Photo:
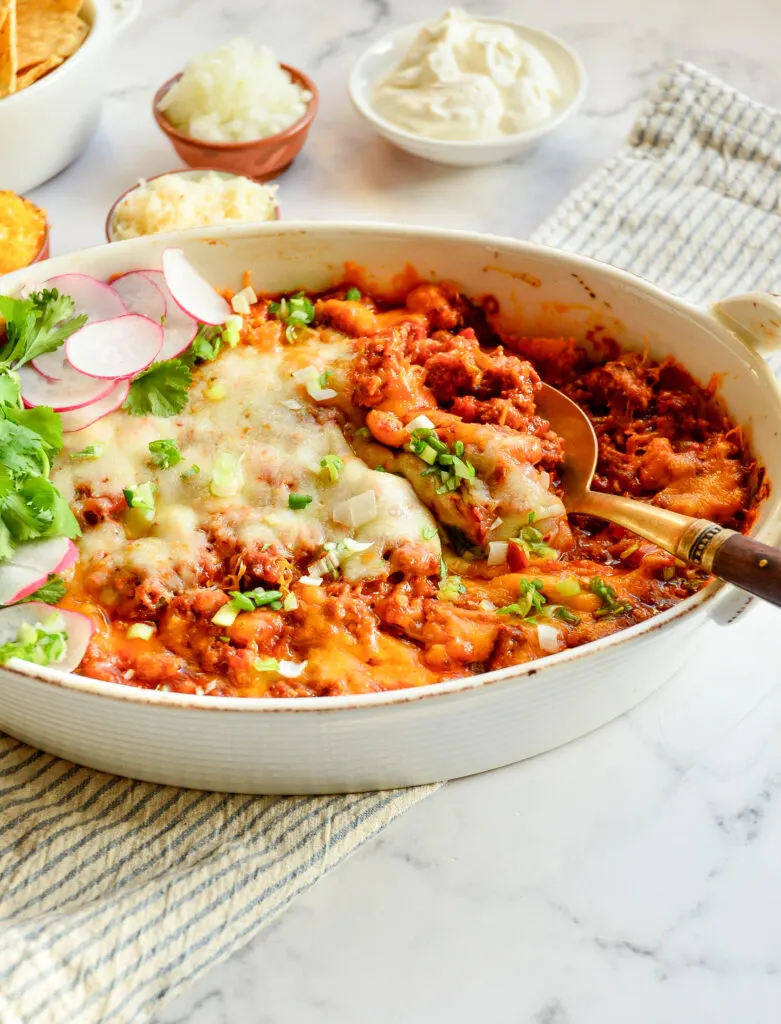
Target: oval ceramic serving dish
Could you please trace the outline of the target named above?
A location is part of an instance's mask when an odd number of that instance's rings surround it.
[[[728,622],[746,602],[744,596],[715,583],[669,611],[601,641],[525,665],[437,685],[373,695],[310,699],[251,699],[198,697],[119,686],[50,669],[0,670],[0,728],[29,743],[82,764],[151,781],[216,790],[305,793],[379,789],[457,777],[501,766],[556,747],[600,726],[637,704],[672,676],[698,642],[698,630],[709,617]],[[318,290],[341,278],[345,262],[359,263],[378,284],[388,283],[413,258],[421,276],[454,279],[469,296],[495,295],[506,320],[522,331],[584,337],[588,332],[607,332],[629,348],[647,346],[654,358],[672,354],[703,382],[719,372],[722,396],[734,420],[744,426],[771,482],[781,479],[781,398],[775,381],[756,348],[780,341],[781,306],[773,296],[729,298],[710,311],[699,310],[626,273],[571,254],[502,238],[421,228],[369,225],[272,223],[264,226],[213,229],[137,239],[71,254],[5,277],[0,286],[9,292],[40,276],[83,270],[102,279],[141,266],[158,266],[165,245],[180,244],[192,261],[217,287],[236,286],[247,269],[260,289],[271,291]],[[754,533],[769,544],[781,540],[781,491],[774,487],[762,508]]]

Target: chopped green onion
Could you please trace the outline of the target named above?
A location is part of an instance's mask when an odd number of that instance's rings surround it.
[[[427,541],[434,538],[438,533],[438,529],[432,526],[428,526],[423,528],[422,532],[422,536],[423,540]]]
[[[149,443],[148,447],[154,464],[164,470],[176,465],[183,460],[175,439],[159,439]]]
[[[569,577],[558,581],[555,585],[555,589],[558,595],[564,598],[569,597],[573,597],[581,593],[581,589],[580,584],[577,579]]]
[[[278,659],[272,658],[266,658],[264,659],[256,659],[253,663],[253,668],[259,672],[279,672],[280,665]]]
[[[211,619],[212,623],[221,627],[229,627],[233,625],[239,614],[239,609],[232,600],[222,606]]]
[[[232,315],[227,317],[221,336],[226,345],[232,348],[238,345],[240,338],[240,334],[243,324],[241,317],[236,315]]]
[[[213,384],[204,391],[204,397],[211,401],[220,401],[224,399],[226,395],[226,391],[224,385],[218,381]]]
[[[320,465],[329,475],[331,482],[336,482],[343,467],[343,461],[339,456],[332,454],[328,454],[321,460]]]
[[[361,297],[361,293],[359,289],[355,287],[350,287],[346,293],[345,298],[348,301],[360,301]]]
[[[370,437],[371,433],[368,427],[364,426],[357,429],[354,434],[355,437]]]
[[[98,459],[104,454],[106,447],[106,442],[97,442],[87,446],[79,451],[70,453],[70,458],[75,461],[85,461]]]
[[[284,599],[282,603],[282,607],[284,611],[291,611],[298,608],[298,600],[296,596],[293,592],[289,592]]]
[[[541,611],[546,603],[546,599],[542,593],[543,581],[538,579],[521,579],[519,586],[520,592],[520,597],[519,601],[510,605],[497,609],[497,614],[504,614],[515,615],[521,618],[527,618],[537,612]]]
[[[200,468],[197,464],[193,464],[187,469],[181,473],[181,480],[187,480],[200,473]]]
[[[219,497],[231,497],[237,494],[244,482],[243,472],[241,468],[241,458],[227,452],[220,452],[213,465],[210,483],[210,490],[213,495]]]
[[[15,640],[4,643],[0,648],[0,665],[13,658],[18,658],[39,665],[48,665],[61,661],[67,652],[68,637],[63,617],[56,611],[51,615],[35,625],[24,622],[20,624]]]
[[[155,496],[156,486],[150,481],[122,490],[129,508],[138,510],[144,519],[150,521],[154,518],[155,512]]]
[[[291,492],[288,498],[288,507],[292,510],[304,510],[313,500],[312,496],[306,494]]]
[[[332,374],[331,371],[326,369],[320,375],[318,379],[318,385],[321,389],[325,389],[327,387],[329,378]]]
[[[442,581],[439,586],[437,596],[438,600],[447,602],[457,600],[458,596],[466,592],[466,588],[459,576],[451,575]]]
[[[590,586],[590,590],[602,600],[603,604],[601,608],[594,612],[595,617],[603,617],[621,614],[632,610],[632,606],[630,602],[626,601],[619,601],[613,588],[599,577],[594,577],[591,581]]]
[[[581,618],[575,614],[569,609],[563,606],[558,606],[553,612],[553,616],[571,625],[577,625],[581,623]]]

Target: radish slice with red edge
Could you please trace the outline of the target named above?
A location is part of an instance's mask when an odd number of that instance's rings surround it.
[[[86,428],[119,408],[128,396],[130,385],[129,380],[121,380],[116,383],[106,396],[81,408],[70,411],[60,412],[63,433],[72,433]]]
[[[91,322],[121,316],[128,311],[122,299],[112,286],[88,275],[79,273],[70,273],[55,276],[46,280],[39,285],[37,290],[56,288],[60,293],[68,296],[73,300],[76,314],[86,314]]]
[[[132,271],[121,276],[113,281],[111,286],[119,295],[129,312],[142,314],[159,323],[164,321],[167,311],[166,297],[156,283],[144,271]]]
[[[35,626],[45,622],[53,616],[60,616],[67,638],[66,652],[63,658],[50,666],[66,672],[73,672],[81,663],[95,629],[94,623],[88,616],[69,610],[38,602],[29,602],[0,609],[0,645],[16,640],[21,626],[25,624]],[[10,665],[17,659],[11,659]]]
[[[73,273],[52,277],[36,286],[31,290],[39,291],[45,288],[55,288],[62,294],[70,296],[74,303],[75,314],[86,314],[90,323],[112,319],[126,314],[128,310],[118,292],[111,286],[85,274]],[[62,357],[60,349],[40,355],[31,361],[37,371],[52,380],[61,380]]]
[[[50,574],[63,571],[73,565],[78,557],[78,552],[72,541],[66,538],[50,538],[22,544],[9,559],[0,565],[0,605],[12,604],[32,594],[45,583]]]
[[[19,369],[18,373],[22,386],[22,398],[26,407],[47,406],[58,412],[62,412],[82,408],[106,396],[114,385],[115,381],[98,379],[79,373],[68,364],[63,362],[62,379],[55,381],[49,380],[30,366],[24,366]]]
[[[145,369],[155,360],[163,345],[163,327],[145,315],[131,313],[109,320],[88,324],[72,335],[65,342],[66,359],[76,371],[89,377],[112,380],[131,377]]]
[[[174,300],[181,309],[196,320],[207,325],[222,325],[232,313],[230,305],[198,271],[190,264],[181,248],[169,247],[164,250],[162,256],[162,268],[166,283]]]
[[[166,302],[166,314],[163,326],[164,334],[163,346],[158,356],[159,361],[175,358],[187,349],[193,341],[198,331],[198,322],[182,310],[176,303],[168,288],[162,271],[154,270],[146,270],[138,272],[150,279],[162,293]]]

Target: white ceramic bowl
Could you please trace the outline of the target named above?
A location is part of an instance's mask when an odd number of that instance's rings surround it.
[[[85,0],[81,14],[90,24],[90,33],[78,51],[55,70],[24,90],[0,100],[0,138],[4,139],[0,169],[0,187],[23,193],[38,186],[63,170],[83,152],[98,123],[102,102],[110,81],[106,60],[118,33],[133,21],[141,9],[141,0]]]
[[[562,98],[555,104],[552,117],[539,125],[522,132],[495,139],[471,141],[433,139],[418,135],[404,129],[376,113],[372,101],[374,89],[393,69],[407,52],[417,34],[427,23],[416,23],[391,32],[375,41],[359,58],[349,75],[348,86],[350,97],[358,112],[385,138],[402,149],[420,157],[443,164],[459,166],[479,166],[505,160],[531,147],[560,126],[581,107],[587,88],[587,74],[580,58],[574,49],[554,35],[516,22],[497,18],[481,18],[482,21],[508,26],[514,29],[522,40],[536,46],[551,64],[561,84]]]
[[[728,622],[745,603],[745,596],[726,586],[716,584],[654,618],[600,641],[534,662],[443,684],[379,694],[312,699],[252,699],[199,697],[120,686],[50,669],[0,670],[0,727],[20,739],[71,760],[112,772],[170,784],[244,792],[333,792],[402,786],[476,773],[543,752],[595,729],[637,704],[667,680],[696,650],[701,626],[709,617]],[[415,227],[274,222],[260,227],[222,228],[137,239],[70,254],[5,277],[0,287],[10,292],[40,277],[80,270],[103,278],[139,267],[157,267],[165,245],[181,245],[194,264],[218,287],[236,287],[247,269],[260,289],[288,292],[303,287],[321,290],[341,277],[347,260],[363,266],[378,282],[387,282],[411,260],[423,276],[456,280],[470,296],[495,294],[507,319],[521,331],[562,333],[582,338],[598,325],[628,346],[649,347],[652,357],[674,356],[702,381],[721,375],[721,394],[735,420],[744,426],[774,485],[753,531],[761,540],[777,544],[781,538],[781,396],[766,363],[750,346],[760,336],[765,344],[781,342],[781,302],[763,295],[726,300],[714,312],[697,309],[631,275],[575,255],[509,239]]]

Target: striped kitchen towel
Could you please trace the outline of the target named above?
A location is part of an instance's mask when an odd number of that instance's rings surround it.
[[[121,779],[74,766],[0,736],[0,1023],[5,1024],[139,1024],[150,1019],[162,1003],[230,954],[355,848],[436,788],[335,797],[291,798],[233,796],[185,791]],[[741,289],[781,286],[781,115],[760,106],[693,67],[679,63],[662,79],[625,148],[565,202],[536,236],[538,241],[574,249],[631,269],[695,301]]]

